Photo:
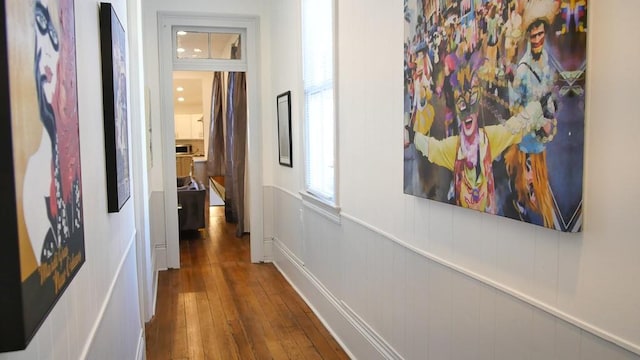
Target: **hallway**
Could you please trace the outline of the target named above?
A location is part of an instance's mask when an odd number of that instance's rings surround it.
[[[180,240],[181,269],[159,272],[156,315],[146,326],[146,359],[349,359],[344,351],[309,308],[272,264],[250,264],[249,235],[239,239],[234,236],[235,226],[224,221],[224,207],[211,207],[208,230],[201,230],[192,237]]]

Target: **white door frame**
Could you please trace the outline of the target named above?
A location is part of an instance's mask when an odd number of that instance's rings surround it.
[[[167,247],[167,268],[180,268],[179,249],[179,238],[177,204],[177,193],[175,158],[175,146],[173,96],[173,85],[172,74],[174,70],[217,71],[246,71],[247,79],[248,132],[247,136],[248,152],[248,180],[251,251],[251,261],[255,263],[264,261],[263,242],[263,211],[262,176],[262,150],[261,107],[258,42],[259,36],[259,22],[258,17],[167,12],[158,12],[158,19],[160,82],[161,117],[163,138],[162,155],[165,225],[165,235]],[[219,61],[196,61],[176,66],[173,61],[173,27],[188,27],[238,29],[246,34],[246,64],[236,65]]]

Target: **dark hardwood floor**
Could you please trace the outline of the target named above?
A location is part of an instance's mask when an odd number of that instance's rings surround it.
[[[223,207],[212,207],[207,229],[180,240],[181,269],[164,271],[159,274],[156,315],[146,326],[146,359],[349,359],[346,354],[310,309],[276,269],[272,264],[250,264],[249,235],[239,239],[234,236],[235,226],[225,223]]]

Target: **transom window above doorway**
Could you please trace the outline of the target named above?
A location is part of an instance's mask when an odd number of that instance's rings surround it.
[[[174,51],[175,59],[180,60],[238,60],[242,61],[244,56],[242,40],[243,36],[242,32],[231,29],[228,30],[224,29],[213,31],[209,29],[185,28],[176,28],[173,29],[174,37]]]

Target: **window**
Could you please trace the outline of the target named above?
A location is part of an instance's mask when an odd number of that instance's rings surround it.
[[[305,157],[305,181],[306,191],[326,202],[336,205],[335,103],[334,102],[334,42],[333,19],[333,0],[303,0],[302,29],[304,101]]]
[[[224,68],[230,71],[246,71],[247,64],[245,40],[246,36],[246,29],[227,27],[177,26],[172,26],[172,47],[173,65],[175,70],[196,70],[209,71],[213,68]]]
[[[176,57],[179,59],[217,59],[234,60],[242,58],[240,45],[241,33],[212,32],[207,30],[187,30],[181,29],[175,31],[176,43]]]

